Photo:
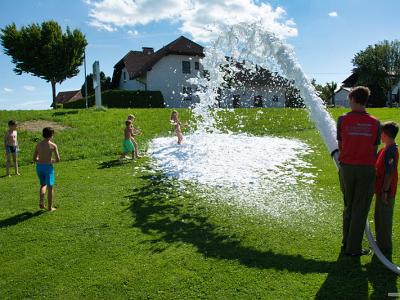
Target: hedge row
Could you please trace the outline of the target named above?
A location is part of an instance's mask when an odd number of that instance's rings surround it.
[[[109,90],[102,93],[102,106],[110,108],[161,108],[165,107],[163,97],[160,91],[137,91],[115,90]],[[63,108],[86,108],[86,103],[84,97],[83,99],[68,103],[63,104]],[[95,99],[94,95],[88,97],[88,106],[91,107],[95,105]]]

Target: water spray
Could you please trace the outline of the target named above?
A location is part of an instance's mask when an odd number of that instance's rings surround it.
[[[302,70],[294,55],[293,49],[274,34],[264,29],[261,23],[241,23],[232,26],[223,31],[211,45],[205,49],[205,57],[202,62],[205,70],[209,72],[208,76],[195,78],[190,82],[199,86],[201,90],[197,93],[201,102],[192,110],[200,121],[199,128],[205,130],[213,130],[215,121],[209,108],[216,108],[218,90],[224,83],[224,72],[220,66],[227,64],[227,54],[233,61],[244,62],[246,68],[253,69],[257,66],[281,74],[294,83],[306,105],[311,119],[320,133],[338,169],[339,167],[339,153],[336,135],[336,124],[326,109],[322,100],[317,96],[314,88]],[[365,230],[369,244],[375,254],[386,267],[397,274],[400,274],[400,268],[388,260],[381,252],[374,239],[367,220]]]

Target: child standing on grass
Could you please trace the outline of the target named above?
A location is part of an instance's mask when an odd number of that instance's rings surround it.
[[[180,146],[181,142],[182,144],[183,136],[181,128],[181,121],[180,123],[178,112],[175,110],[173,110],[171,114],[170,121],[171,125],[175,126],[173,130],[176,135],[178,139],[178,143]]]
[[[131,121],[132,125],[132,130],[134,134],[132,141],[132,142],[134,146],[135,154],[135,158],[140,158],[139,154],[138,145],[137,140],[136,142],[135,136],[141,134],[141,131],[133,126],[135,119],[134,115],[130,114],[127,118],[128,121]]]
[[[8,128],[9,128],[6,132],[4,138],[4,142],[6,154],[6,176],[10,176],[10,172],[9,171],[11,163],[11,157],[12,159],[14,164],[15,172],[16,175],[20,175],[19,172],[17,158],[18,147],[17,136],[17,122],[14,120],[10,120],[8,123]]]
[[[55,132],[51,127],[47,127],[42,130],[42,135],[44,139],[36,145],[33,156],[33,160],[36,164],[36,168],[37,174],[39,178],[40,184],[40,196],[39,207],[44,210],[44,198],[47,187],[48,193],[48,211],[53,211],[56,209],[51,205],[53,204],[54,190],[54,169],[53,164],[59,162],[60,158],[57,145],[51,141]]]
[[[134,145],[134,135],[132,123],[130,120],[128,120],[124,122],[126,126],[124,130],[123,150],[123,153],[120,158],[121,159],[127,158],[127,155],[130,154],[132,155],[132,159],[138,158]]]
[[[340,167],[339,171],[341,187],[343,194],[344,201],[343,218],[343,233],[342,248],[345,253],[350,256],[356,256],[365,255],[370,253],[370,249],[362,249],[362,244],[363,234],[370,206],[374,193],[375,176],[376,172],[375,168],[377,149],[380,142],[380,122],[375,118],[366,112],[366,105],[370,95],[370,90],[366,87],[360,86],[352,89],[348,96],[351,111],[338,119],[337,130],[337,138],[339,146],[339,155]]]
[[[375,205],[375,226],[377,243],[380,249],[388,259],[391,259],[392,253],[392,234],[393,212],[398,180],[398,166],[399,154],[395,139],[399,130],[398,124],[391,122],[385,122],[382,127],[381,140],[385,147],[379,151],[376,166],[377,177],[375,187],[376,200]]]

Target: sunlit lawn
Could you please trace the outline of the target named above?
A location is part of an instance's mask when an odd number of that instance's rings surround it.
[[[225,127],[235,132],[242,131],[256,135],[272,135],[299,139],[309,144],[315,152],[305,158],[315,166],[316,183],[309,187],[316,202],[325,204],[326,210],[310,219],[299,216],[294,221],[248,212],[244,209],[207,201],[201,195],[176,188],[176,183],[151,167],[151,159],[147,157],[138,162],[116,162],[121,146],[123,122],[128,113],[134,113],[143,132],[139,139],[142,151],[146,151],[148,141],[155,137],[170,135],[169,110],[110,110],[104,111],[86,111],[0,112],[0,126],[5,129],[8,119],[16,119],[20,122],[35,119],[53,120],[71,128],[56,133],[55,141],[59,146],[63,162],[56,166],[56,212],[51,214],[38,211],[38,182],[30,160],[35,141],[40,137],[40,133],[19,132],[21,169],[22,177],[0,178],[0,299],[17,298],[51,298],[74,299],[86,298],[179,299],[192,298],[229,299],[233,298],[248,299],[352,298],[361,299],[370,296],[381,298],[398,288],[397,277],[385,270],[377,261],[365,256],[360,261],[340,256],[342,199],[338,187],[336,170],[322,141],[304,110],[278,109],[263,109],[262,115],[255,109],[244,109],[223,113]],[[400,211],[396,207],[394,227],[395,262],[400,263]],[[370,111],[383,120],[400,121],[399,109],[375,109]],[[181,110],[182,119],[187,121],[190,112]],[[331,111],[335,118],[345,111],[336,109]]]

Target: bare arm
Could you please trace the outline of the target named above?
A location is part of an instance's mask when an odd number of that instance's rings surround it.
[[[58,147],[55,145],[54,151],[55,157],[55,161],[56,163],[60,162],[60,156],[58,151]]]
[[[131,129],[133,130],[134,135],[140,135],[142,133],[140,129],[136,128]]]
[[[131,137],[131,138],[135,138],[136,134],[135,135],[134,130],[132,127],[130,130],[129,128],[129,133]]]
[[[36,163],[38,159],[38,150],[36,145],[35,148],[33,156],[33,162],[35,162]]]

